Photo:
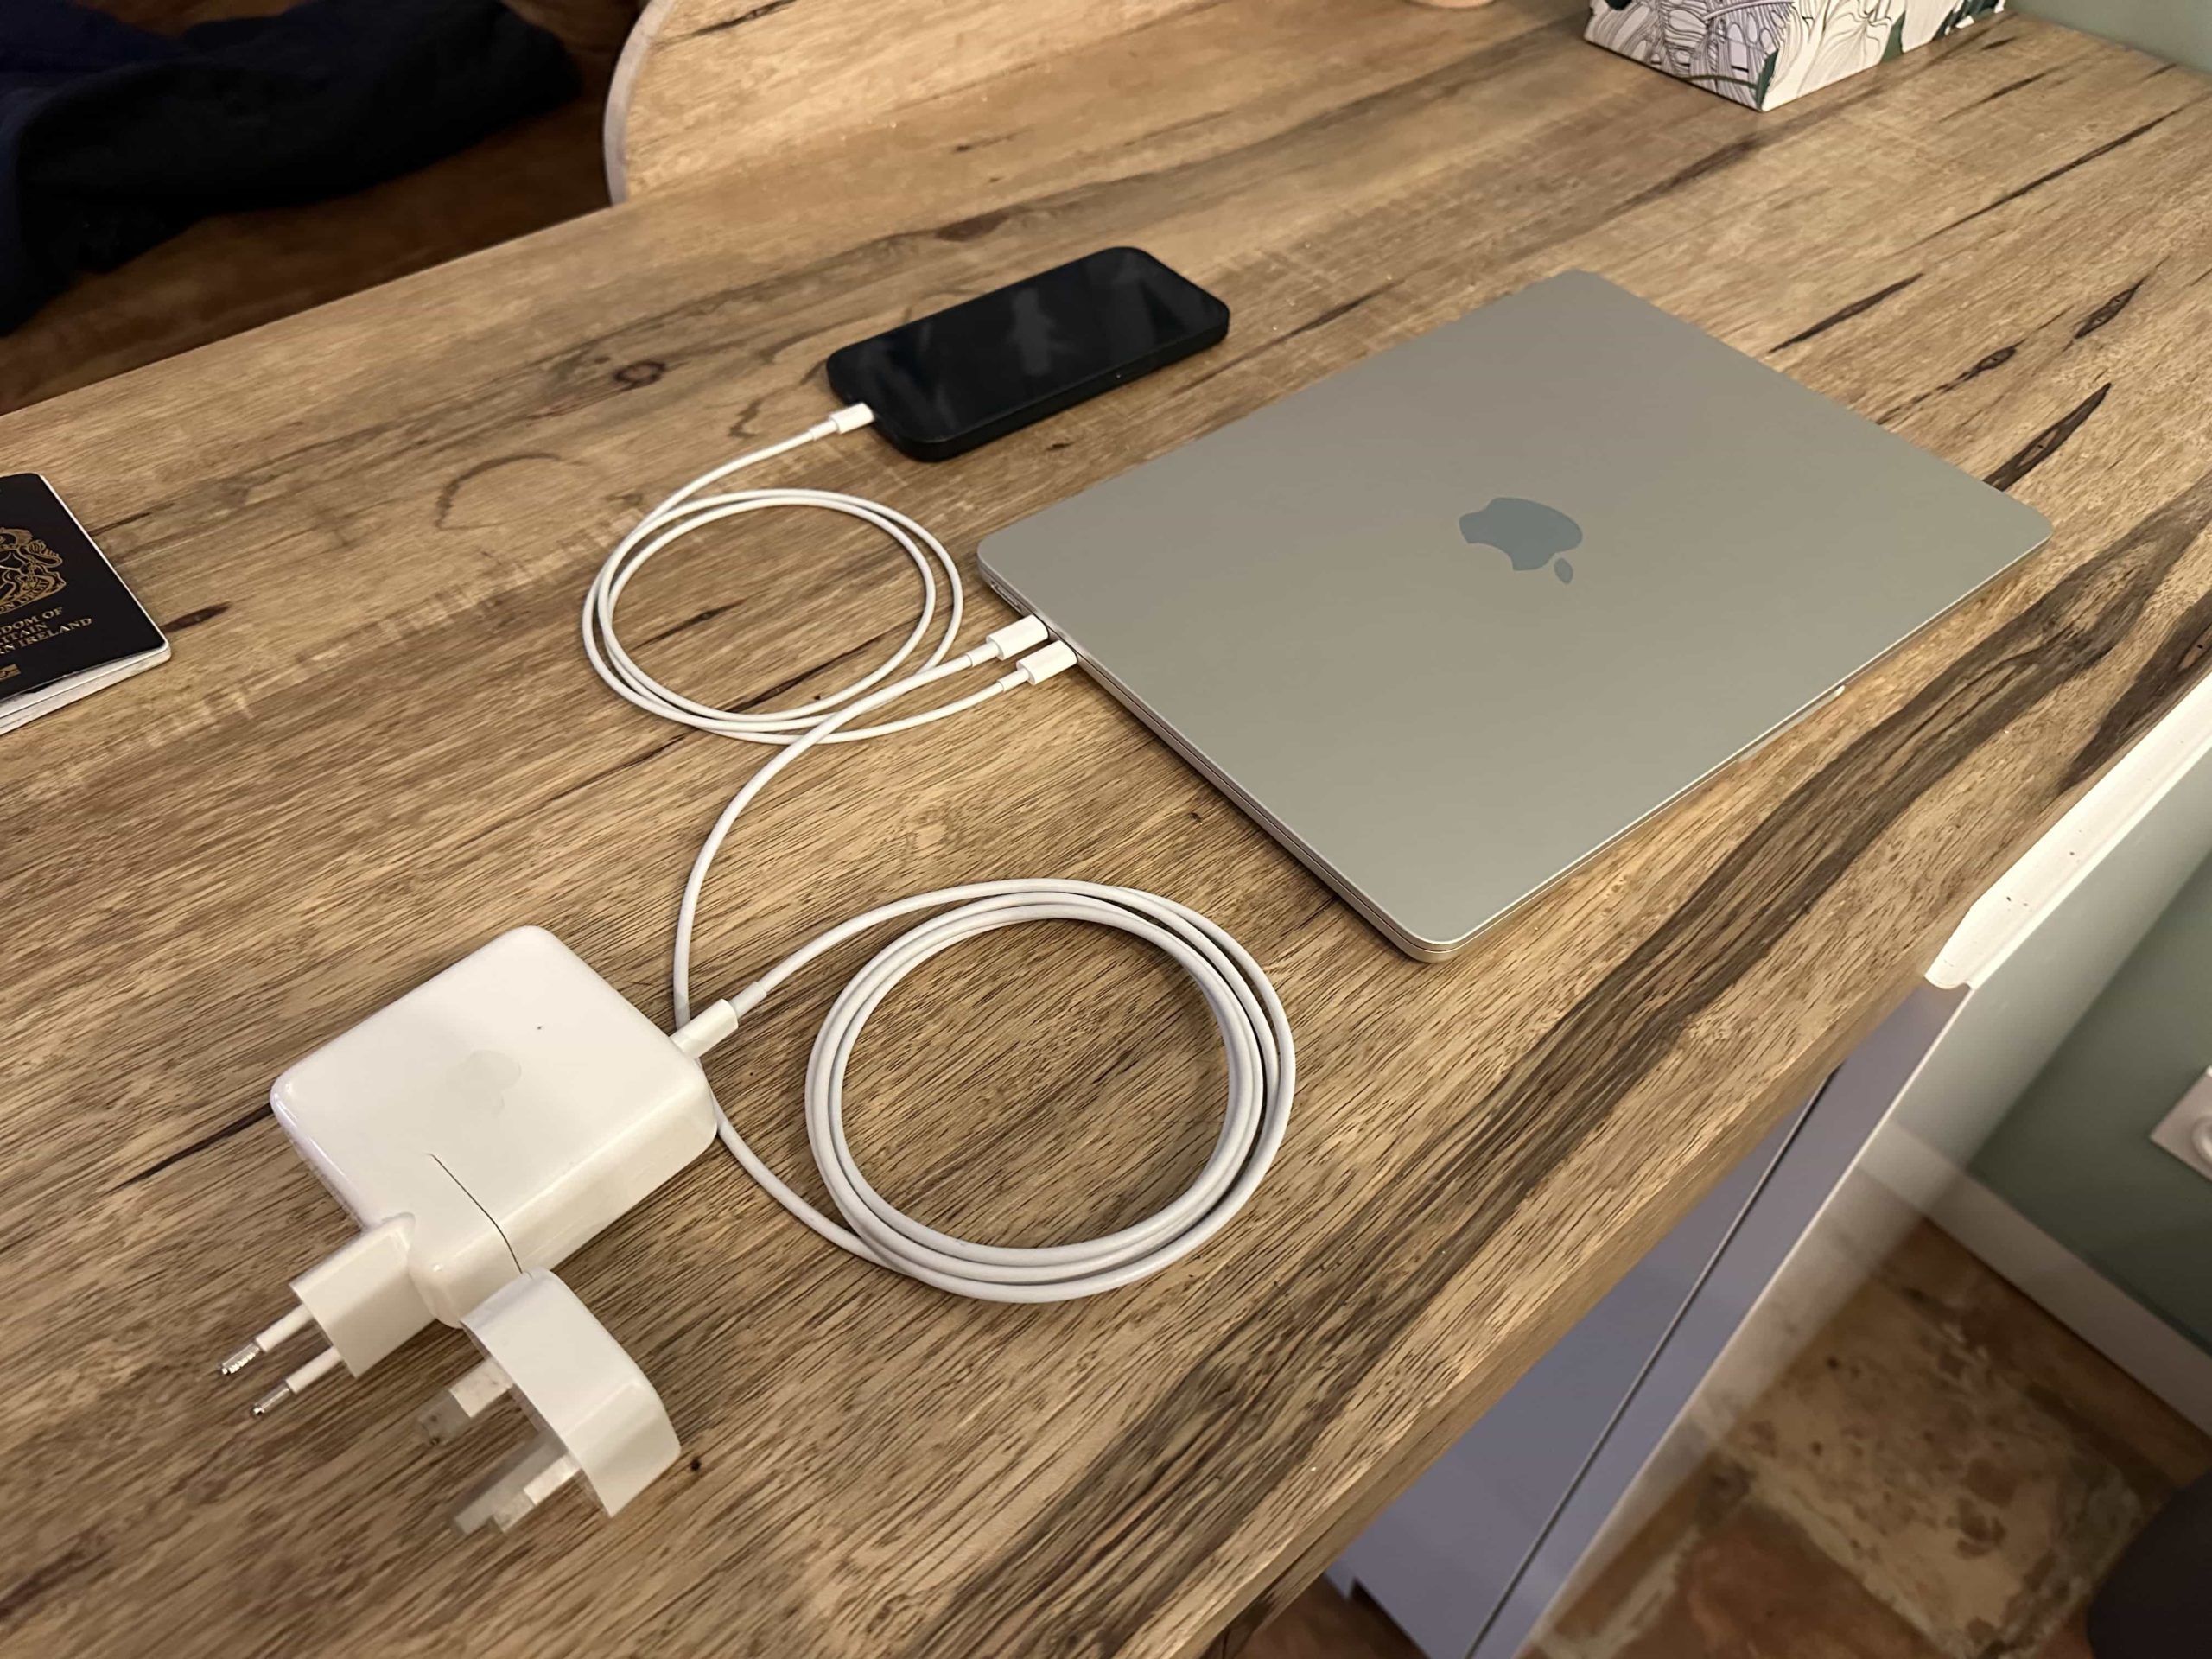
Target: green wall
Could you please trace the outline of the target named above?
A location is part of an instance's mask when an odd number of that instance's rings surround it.
[[[2212,862],[2198,870],[1974,1159],[1972,1173],[2039,1227],[2209,1351],[2212,1351],[2212,1184],[2149,1141],[2146,1135],[2212,1062]],[[2015,9],[2121,41],[2212,72],[2212,0],[2011,0]]]
[[[2212,861],[2199,868],[2018,1101],[1971,1165],[1974,1175],[2054,1238],[2204,1348],[2212,1352],[2212,1183],[2147,1140],[2148,1134],[2212,1063]]]
[[[2012,0],[2016,9],[2131,44],[2161,56],[2212,71],[2212,4],[2206,0]]]

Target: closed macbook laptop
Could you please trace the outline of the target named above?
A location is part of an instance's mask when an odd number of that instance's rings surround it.
[[[2045,541],[2050,527],[2037,512],[1597,276],[1573,272],[1536,284],[1369,359],[986,538],[979,557],[988,581],[1072,645],[1091,672],[1408,953],[1440,958]]]

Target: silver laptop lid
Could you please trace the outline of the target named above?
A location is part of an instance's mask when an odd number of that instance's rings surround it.
[[[1594,276],[1574,272],[1541,283],[1361,364],[986,538],[979,562],[995,588],[1049,624],[1111,689],[1408,952],[1438,957],[1792,716],[2045,540],[2050,527],[2031,509]]]

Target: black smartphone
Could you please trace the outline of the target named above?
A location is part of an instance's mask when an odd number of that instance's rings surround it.
[[[1217,343],[1226,334],[1230,314],[1224,302],[1140,249],[1117,246],[1094,253],[836,351],[827,361],[829,382],[840,399],[869,405],[877,429],[899,452],[923,461],[950,459]]]

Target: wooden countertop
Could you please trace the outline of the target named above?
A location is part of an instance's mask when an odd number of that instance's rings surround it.
[[[615,200],[747,168],[808,138],[839,141],[899,121],[917,105],[954,99],[972,90],[1001,88],[1058,59],[1157,25],[1172,15],[1211,0],[933,0],[929,5],[887,7],[876,0],[810,0],[803,6],[747,0],[649,0],[629,31],[614,69],[604,131],[606,177]]]
[[[2211,111],[2201,78],[2027,19],[1998,22],[1761,118],[1581,44],[1579,0],[1514,0],[1464,13],[1357,0],[1225,0],[718,183],[673,189],[0,420],[0,460],[51,475],[175,637],[172,664],[5,739],[0,862],[10,952],[0,988],[0,1648],[9,1653],[1186,1654],[1230,1643],[1319,1567],[1893,1002],[1974,893],[2185,685],[2212,626]],[[788,475],[893,501],[954,545],[1499,293],[1566,266],[1594,268],[2035,503],[2059,526],[2050,549],[1448,964],[1408,962],[1078,677],[987,716],[798,766],[725,851],[700,935],[699,982],[730,986],[824,922],[920,887],[1018,872],[1132,881],[1194,901],[1237,933],[1275,976],[1300,1033],[1301,1089],[1285,1153],[1247,1214],[1202,1253],[1143,1287],[1075,1306],[1010,1309],[956,1301],[842,1258],[788,1221],[719,1156],[692,1167],[563,1271],[660,1387],[688,1459],[614,1523],[567,1498],[507,1538],[454,1540],[442,1517],[500,1437],[422,1447],[410,1414],[465,1358],[448,1332],[257,1427],[212,1367],[348,1229],[264,1109],[285,1063],[506,925],[545,923],[658,1016],[678,884],[702,831],[760,753],[647,720],[588,674],[574,632],[588,575],[639,506],[710,461],[816,417],[829,347],[1017,272],[1117,241],[1139,241],[1225,296],[1237,319],[1226,346],[953,465],[913,466],[864,436],[816,448]],[[1201,1013],[1163,967],[1090,938],[938,964],[872,1024],[854,1082],[859,1147],[893,1198],[950,1225],[1029,1241],[1130,1216],[1182,1179],[1210,1135],[1218,1077]],[[655,568],[632,602],[652,663],[719,697],[746,698],[857,652],[905,614],[907,590],[865,539],[778,523]],[[781,1168],[801,1173],[800,1060],[834,979],[816,975],[711,1066],[729,1110]]]

